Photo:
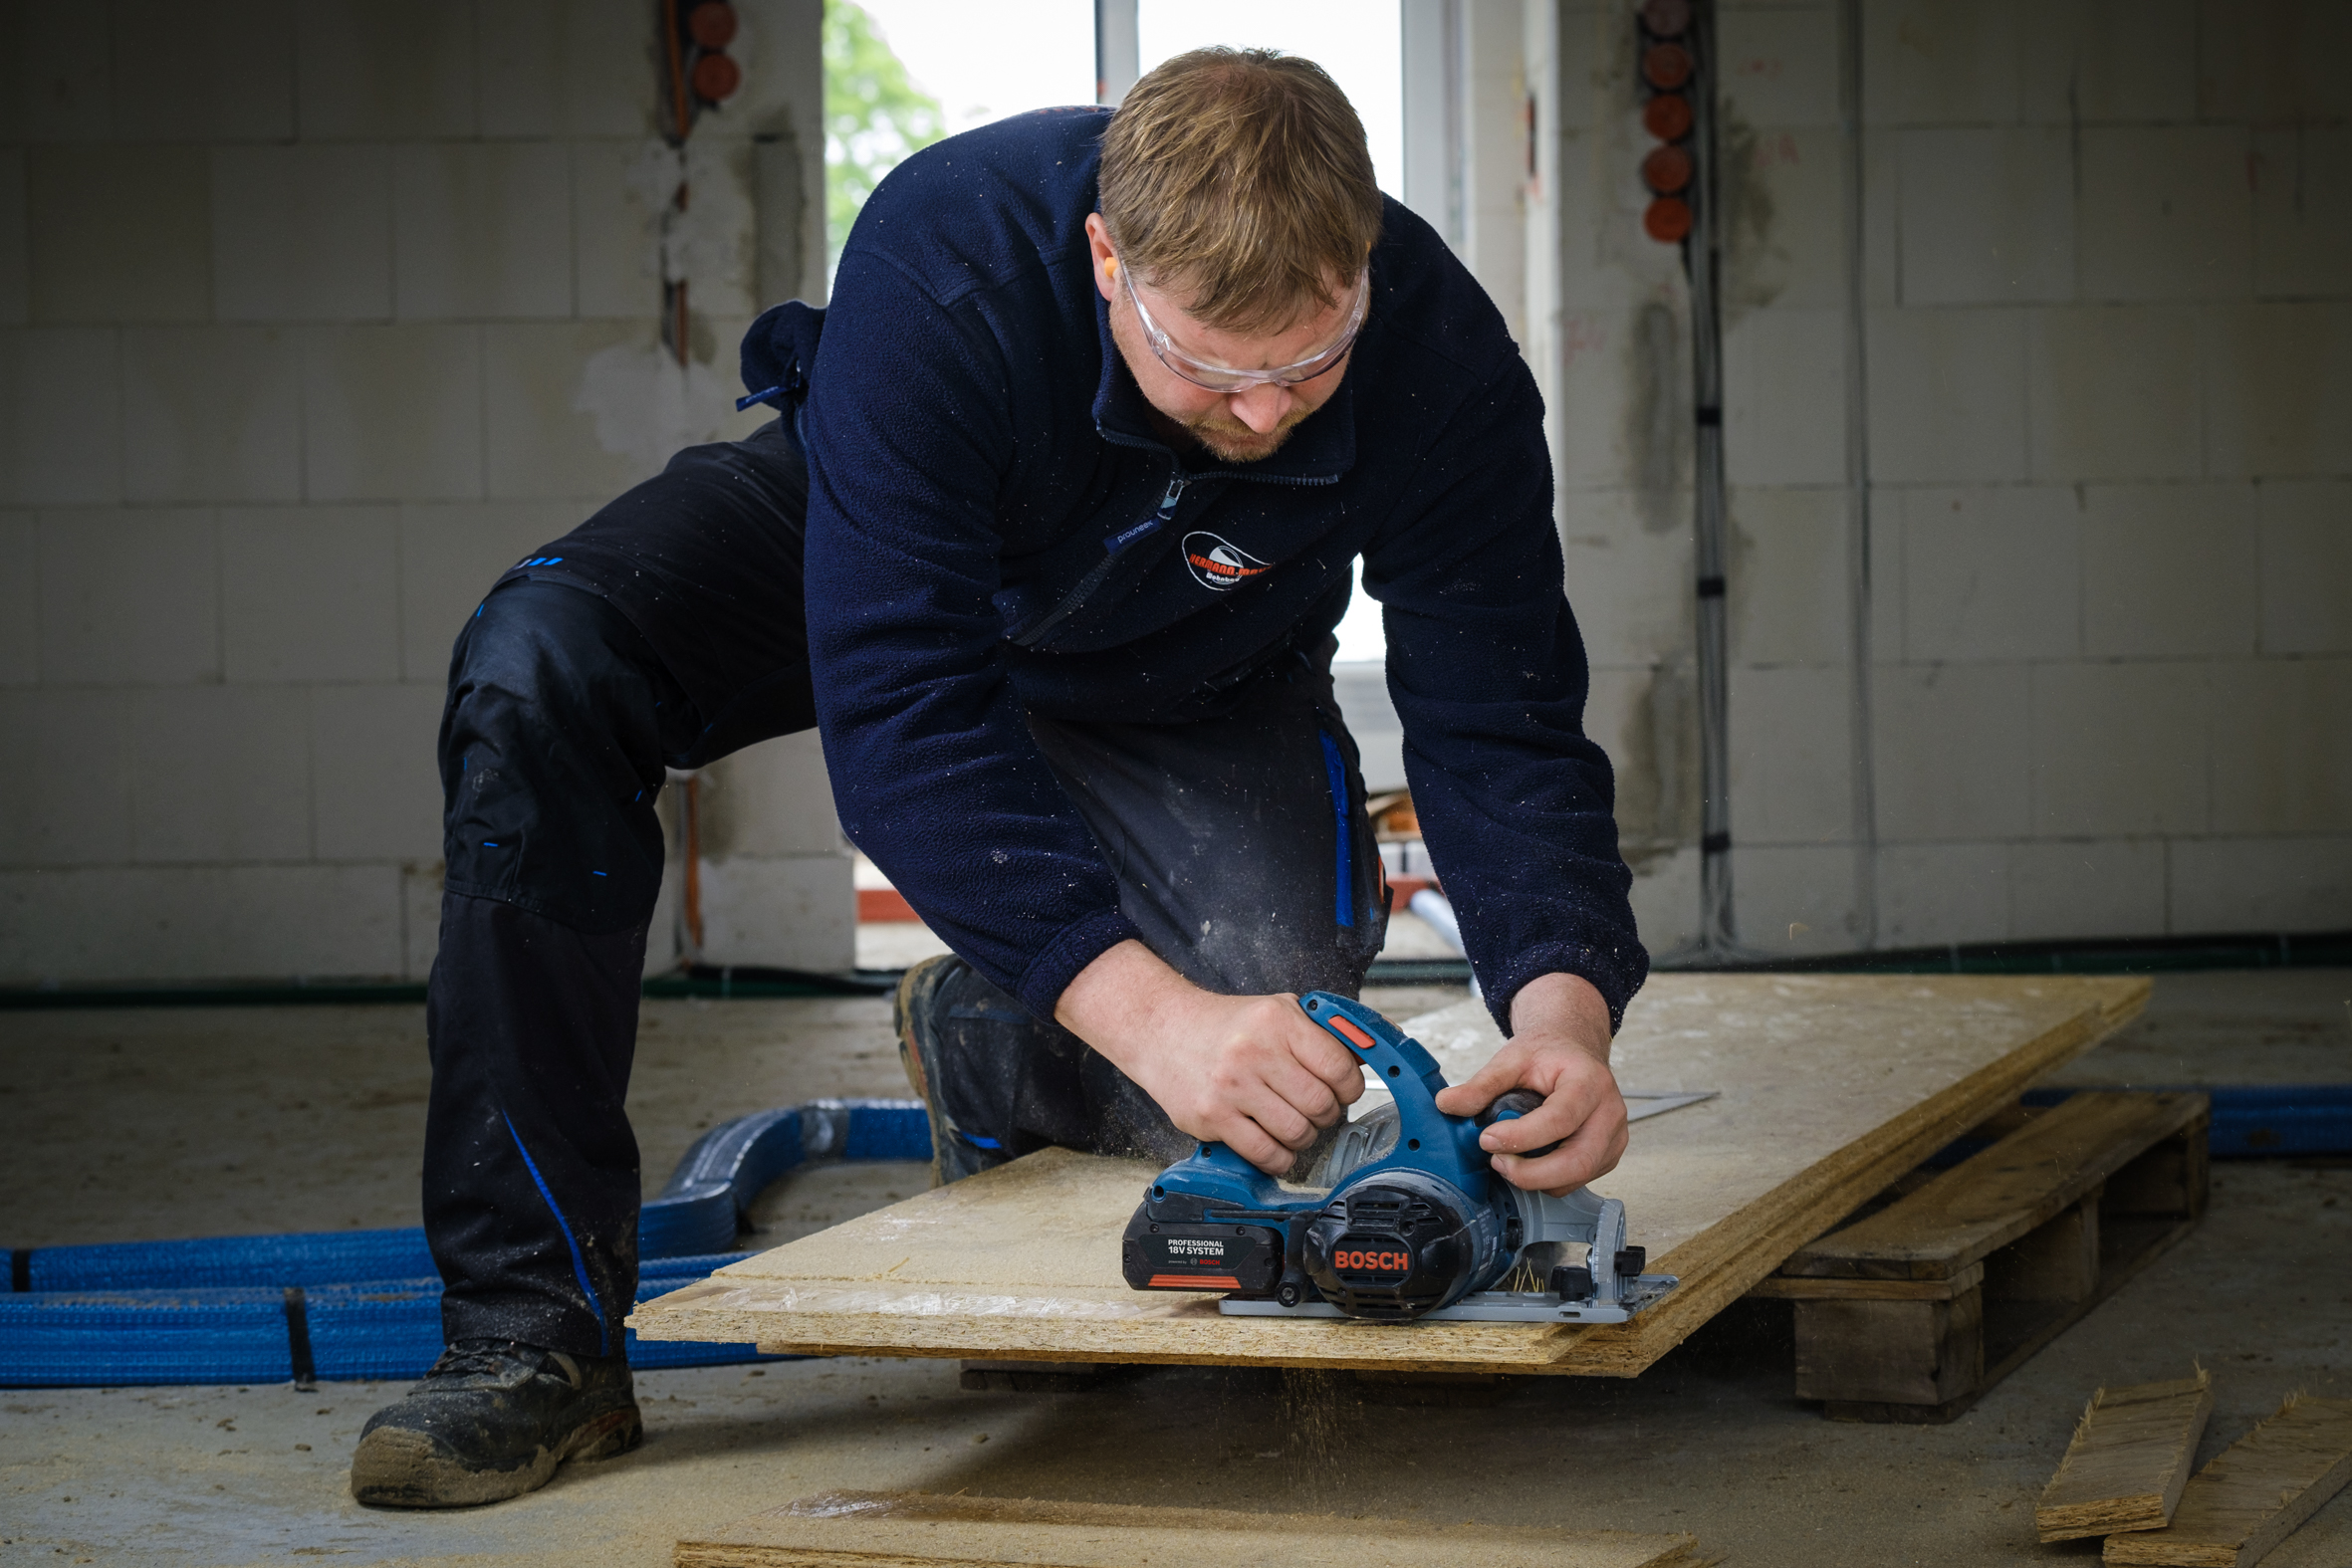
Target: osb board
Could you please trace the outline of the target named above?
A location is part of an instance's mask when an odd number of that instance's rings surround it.
[[[1696,1568],[1695,1541],[1687,1535],[1469,1525],[1439,1526],[1417,1522],[901,1493],[832,1493],[769,1510],[676,1544],[674,1562],[681,1568],[936,1568],[968,1564],[1023,1564],[1043,1568],[1263,1568],[1277,1563],[1301,1568]]]
[[[1654,978],[1630,1010],[1613,1055],[1621,1083],[1644,1090],[1717,1089],[1719,1097],[1636,1125],[1627,1157],[1596,1189],[1626,1203],[1631,1240],[1649,1246],[1650,1269],[1680,1275],[1682,1286],[1628,1325],[1410,1324],[1222,1317],[1212,1295],[1133,1292],[1120,1278],[1119,1239],[1154,1168],[1050,1150],[777,1248],[640,1307],[630,1321],[644,1338],[753,1342],[780,1352],[1233,1364],[1385,1370],[1635,1375],[1919,1159],[2137,1012],[2150,988],[2140,979],[1671,975]],[[1457,1082],[1501,1045],[1481,1006],[1469,1003],[1406,1022]]]

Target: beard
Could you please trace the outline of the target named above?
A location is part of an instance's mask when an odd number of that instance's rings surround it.
[[[1274,430],[1262,434],[1241,421],[1221,413],[1210,412],[1182,422],[1183,428],[1204,448],[1221,461],[1231,463],[1250,463],[1268,458],[1281,448],[1299,424],[1312,413],[1313,409],[1297,408],[1285,416]]]

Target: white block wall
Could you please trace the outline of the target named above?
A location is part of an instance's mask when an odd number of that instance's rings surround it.
[[[1867,433],[1871,524],[1869,763],[1878,849],[1860,854],[1854,798],[1845,217],[1835,5],[1725,3],[1727,438],[1732,489],[1733,821],[1741,935],[1765,951],[2352,926],[2352,9],[2323,0],[2180,0],[2032,5],[1997,0],[1865,0],[1864,34]],[[1571,590],[1596,665],[1592,725],[1619,763],[1623,826],[1651,946],[1670,947],[1695,927],[1696,736],[1692,711],[1687,307],[1676,253],[1644,238],[1630,6],[1559,6],[1558,326],[1544,370],[1560,427],[1561,523]],[[1864,875],[1875,877],[1876,929],[1865,919]]]
[[[122,0],[93,10],[11,0],[0,21],[0,982],[423,975],[434,949],[440,853],[433,742],[451,639],[496,573],[654,469],[674,446],[755,426],[730,411],[737,339],[766,297],[822,291],[821,188],[815,0],[743,4],[746,91],[693,136],[694,243],[671,246],[696,311],[686,420],[657,418],[661,238],[652,204],[655,7],[640,0],[228,0],[204,5]],[[849,877],[812,741],[777,743],[724,767],[712,794],[744,797],[714,855],[716,959],[835,969],[849,964]],[[808,211],[755,209],[778,191],[808,193]]]

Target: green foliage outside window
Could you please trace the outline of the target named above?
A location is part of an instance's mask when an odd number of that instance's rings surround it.
[[[865,11],[851,0],[825,0],[823,26],[828,266],[836,264],[854,219],[873,188],[901,159],[943,137],[946,117],[938,101],[915,86]]]

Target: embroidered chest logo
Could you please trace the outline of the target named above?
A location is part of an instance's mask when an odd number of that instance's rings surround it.
[[[1196,530],[1185,537],[1183,543],[1184,559],[1192,574],[1206,586],[1220,591],[1229,589],[1271,569],[1270,564],[1248,555],[1215,534]]]

